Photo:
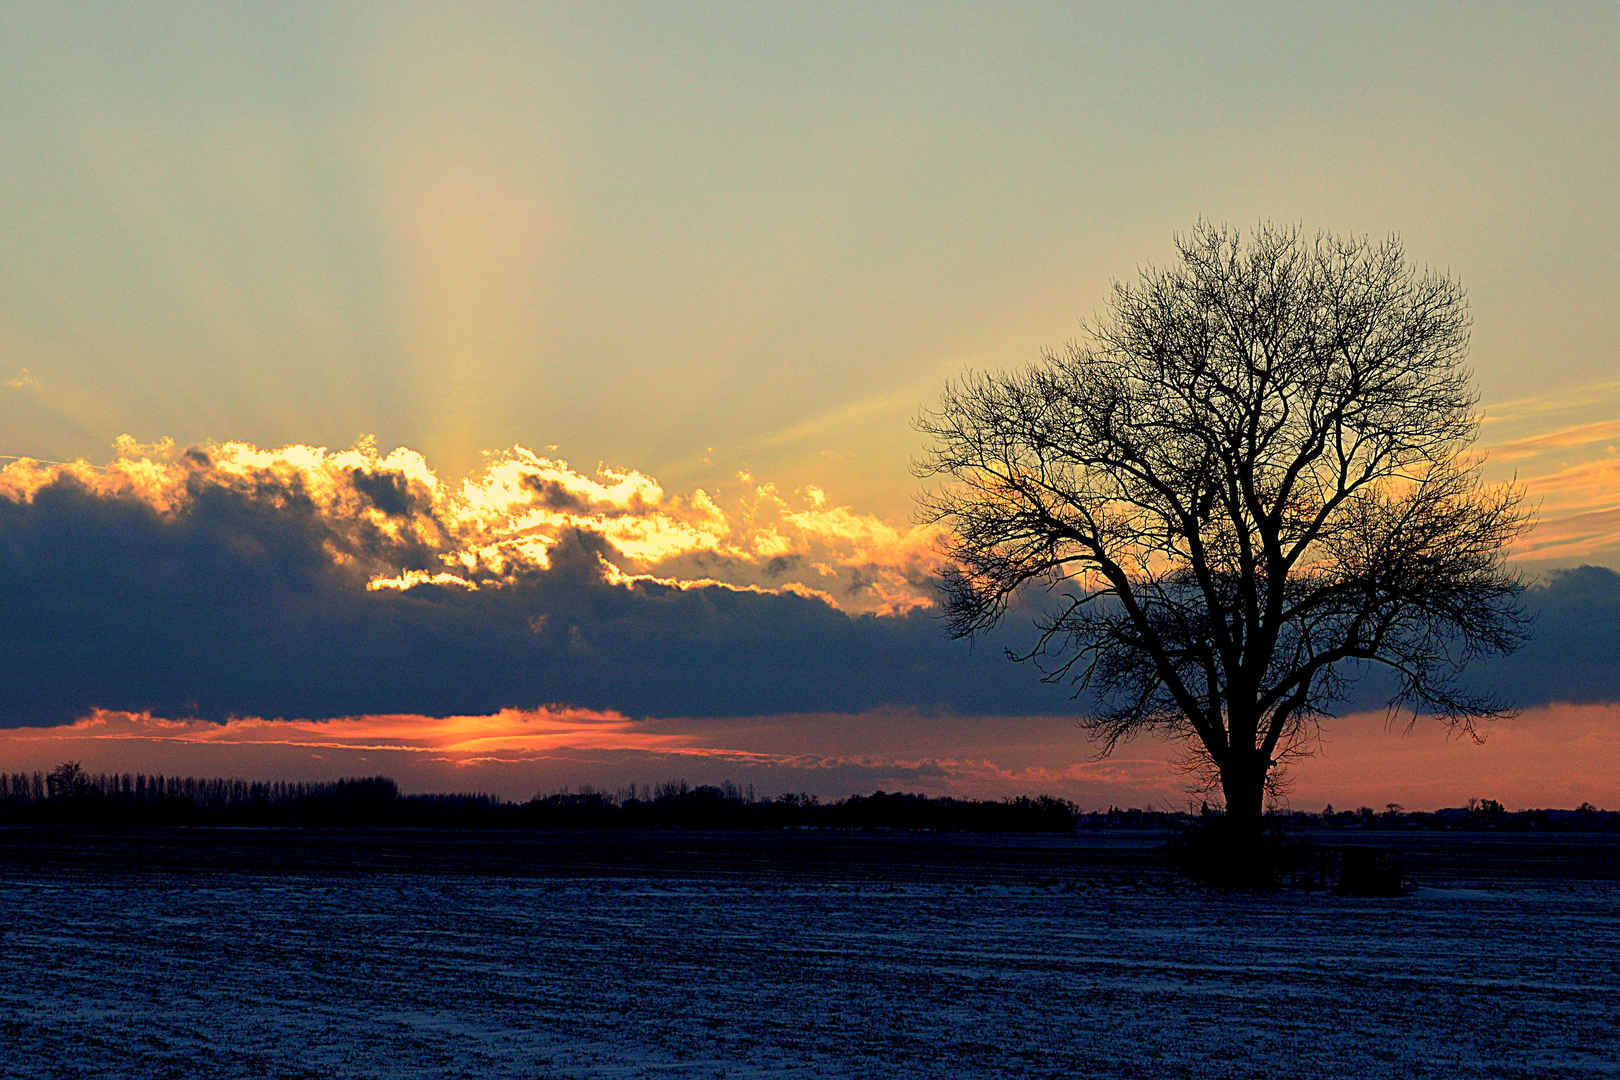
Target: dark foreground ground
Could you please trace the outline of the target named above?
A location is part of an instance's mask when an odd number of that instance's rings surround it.
[[[814,833],[484,833],[184,829],[98,833],[0,829],[0,1076],[423,1077],[1085,1076],[1150,1077],[1620,1077],[1620,856],[1614,836],[1338,833],[1322,841],[1396,848],[1419,888],[1405,897],[1369,901],[1293,891],[1261,896],[1210,893],[1175,878],[1156,849],[1163,836],[1133,832],[1056,837]]]

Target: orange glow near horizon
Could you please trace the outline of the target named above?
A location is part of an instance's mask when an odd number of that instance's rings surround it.
[[[651,735],[637,732],[633,721],[619,713],[567,708],[506,709],[490,715],[433,717],[413,714],[385,714],[305,720],[287,720],[245,716],[217,723],[199,719],[169,719],[142,713],[102,709],[62,727],[12,729],[0,734],[0,743],[151,742],[216,747],[277,747],[316,750],[432,754],[449,761],[499,750],[540,752],[562,748],[635,749],[676,748],[688,740],[678,735]]]
[[[0,730],[0,771],[45,770],[64,760],[79,760],[91,772],[140,772],[270,779],[386,774],[410,790],[492,790],[513,798],[586,785],[609,789],[681,777],[697,783],[756,783],[762,792],[808,791],[826,796],[892,790],[989,798],[1048,793],[1076,800],[1084,809],[1133,804],[1175,809],[1198,803],[1175,766],[1182,753],[1179,745],[1143,739],[1102,760],[1069,718],[928,717],[902,712],[715,720],[637,720],[618,713],[554,707],[504,710],[484,716],[433,717],[399,714],[304,720],[237,718],[221,723],[101,709],[64,727]],[[1386,731],[1382,714],[1357,714],[1329,722],[1318,754],[1294,766],[1285,805],[1307,810],[1398,803],[1412,810],[1461,805],[1470,797],[1494,797],[1510,807],[1573,807],[1584,801],[1620,809],[1620,703],[1544,705],[1490,726],[1484,744],[1448,736],[1440,725],[1421,721],[1410,734]]]

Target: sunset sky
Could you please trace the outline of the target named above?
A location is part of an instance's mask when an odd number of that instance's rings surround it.
[[[1091,806],[1185,804],[1177,747],[1139,741],[1100,761],[1073,721],[1082,705],[1001,658],[1001,642],[950,643],[932,613],[935,536],[913,523],[915,416],[964,368],[1011,368],[1075,337],[1118,279],[1172,255],[1172,237],[1202,218],[1245,226],[1262,219],[1403,240],[1411,257],[1455,276],[1468,290],[1489,476],[1523,482],[1541,518],[1513,555],[1529,581],[1537,636],[1519,655],[1472,674],[1524,708],[1477,746],[1424,724],[1389,732],[1375,700],[1358,700],[1294,777],[1292,804],[1447,806],[1490,795],[1512,806],[1620,804],[1620,368],[1609,311],[1620,288],[1615,4],[1347,6],[666,4],[33,4],[0,14],[0,245],[0,769],[85,767],[259,777],[390,773],[409,789],[483,789],[515,797],[571,786],[731,779],[773,792],[1057,793]]]

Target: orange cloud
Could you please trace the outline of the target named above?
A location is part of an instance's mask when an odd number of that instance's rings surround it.
[[[1517,558],[1567,561],[1585,558],[1615,549],[1620,543],[1620,506],[1612,506],[1601,510],[1543,518],[1535,527],[1516,542],[1512,550]]]
[[[1486,433],[1492,440],[1484,446],[1492,469],[1503,476],[1508,467],[1527,469],[1517,475],[1539,512],[1539,523],[1514,546],[1513,555],[1540,561],[1571,562],[1612,559],[1620,543],[1620,478],[1620,420],[1614,419],[1620,399],[1620,379],[1610,379],[1491,405],[1485,409]]]
[[[1572,561],[1609,555],[1620,545],[1620,458],[1608,457],[1571,466],[1548,474],[1526,478],[1522,484],[1539,511],[1534,527],[1515,541],[1511,552],[1515,557],[1542,560]]]
[[[653,579],[680,587],[707,585],[814,596],[853,612],[892,613],[930,604],[935,535],[927,528],[903,527],[831,502],[818,486],[787,492],[743,474],[724,490],[671,494],[644,472],[603,465],[585,474],[561,460],[519,446],[485,455],[484,466],[458,483],[446,482],[417,451],[399,447],[383,455],[369,436],[345,451],[298,444],[268,449],[241,442],[211,442],[183,450],[167,439],[146,445],[124,435],[108,465],[18,460],[0,469],[0,497],[26,502],[51,483],[68,480],[101,497],[138,499],[162,514],[177,514],[208,489],[221,489],[278,508],[317,515],[334,563],[354,568],[372,589],[409,589],[425,585],[495,587],[550,567],[553,553],[568,535],[582,531],[602,538],[599,572],[617,584]]]
[[[1525,479],[1525,486],[1532,496],[1540,500],[1544,508],[1560,511],[1584,511],[1620,504],[1620,457],[1609,457],[1579,464],[1550,473]]]
[[[118,710],[97,710],[69,725],[53,728],[23,728],[0,732],[0,740],[16,743],[86,743],[146,742],[215,747],[274,747],[342,751],[382,751],[436,755],[448,760],[498,750],[539,752],[567,748],[618,749],[658,749],[678,747],[689,740],[679,734],[639,733],[634,722],[619,713],[559,707],[535,709],[507,709],[490,715],[433,717],[410,714],[395,714],[298,720],[240,717],[219,724],[197,719],[172,719]]]

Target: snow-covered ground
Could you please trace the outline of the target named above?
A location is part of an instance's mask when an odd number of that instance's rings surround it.
[[[1200,891],[1141,864],[1008,865],[957,859],[947,874],[878,859],[845,876],[834,861],[789,874],[767,864],[683,875],[664,867],[524,876],[434,872],[311,873],[209,868],[154,870],[0,866],[0,1077],[956,1077],[1620,1077],[1620,881],[1446,879],[1397,900],[1350,900],[1321,895],[1228,896]]]

